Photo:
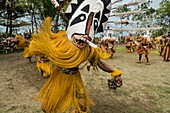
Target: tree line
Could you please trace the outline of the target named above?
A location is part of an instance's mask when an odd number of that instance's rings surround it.
[[[35,27],[36,28],[40,26],[45,17],[49,16],[51,17],[53,21],[53,25],[52,29],[54,32],[58,32],[61,28],[65,28],[67,25],[67,20],[64,16],[63,12],[61,12],[61,8],[65,11],[68,5],[71,0],[56,0],[60,3],[60,8],[56,8],[55,9],[54,4],[52,4],[50,0],[0,0],[0,26],[4,26],[6,28],[6,32],[5,33],[9,35],[12,35],[14,31],[23,26],[32,26],[30,31],[31,33],[36,31]],[[139,5],[137,5],[136,9],[132,9],[126,6],[126,5],[123,7],[117,10],[114,11],[117,12],[125,12],[135,10],[143,10],[146,12],[142,14],[137,14],[131,15],[130,19],[136,21],[140,21],[144,24],[141,24],[137,27],[149,27],[152,25],[148,22],[155,22],[152,24],[157,25],[162,27],[162,29],[154,31],[153,34],[158,36],[164,34],[168,31],[170,31],[170,1],[168,0],[162,0],[160,4],[160,8],[156,9],[155,9],[149,5],[153,2],[150,0],[147,2],[143,3]],[[27,17],[29,20],[29,22],[19,18],[24,18],[22,17]],[[129,19],[129,16],[123,16],[120,18],[125,19],[123,18]]]

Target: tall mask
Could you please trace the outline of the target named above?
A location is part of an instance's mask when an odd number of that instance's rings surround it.
[[[82,48],[91,43],[91,42],[94,38],[95,33],[99,32],[103,32],[103,30],[108,19],[108,17],[110,10],[110,4],[111,0],[72,0],[66,11],[66,15],[69,21],[67,29],[67,35],[68,39],[72,41],[77,47]]]

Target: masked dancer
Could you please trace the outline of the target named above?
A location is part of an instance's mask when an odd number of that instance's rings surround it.
[[[30,49],[34,54],[39,55],[43,55],[48,56],[49,60],[53,62],[55,66],[52,71],[52,73],[47,81],[42,88],[37,97],[37,100],[42,104],[42,109],[45,113],[70,112],[81,113],[89,111],[89,106],[94,105],[93,101],[89,97],[85,89],[79,70],[79,65],[86,61],[90,61],[92,66],[97,67],[111,74],[114,78],[118,86],[122,86],[122,82],[121,77],[122,71],[110,67],[99,59],[103,57],[100,54],[100,49],[98,49],[96,45],[91,42],[94,38],[94,34],[98,32],[103,32],[104,26],[108,19],[107,16],[109,13],[110,4],[111,0],[72,0],[66,11],[66,15],[68,19],[68,26],[66,31],[61,31],[56,34],[52,32],[50,28],[51,24],[51,18],[46,18],[43,25],[43,29],[41,33],[32,35],[33,39],[30,44]]]

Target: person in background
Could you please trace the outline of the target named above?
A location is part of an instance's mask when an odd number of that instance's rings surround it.
[[[170,59],[170,32],[168,32],[168,36],[166,36],[165,40],[165,44],[163,54],[164,61],[169,61]]]
[[[165,40],[166,36],[162,36],[162,37],[159,42],[158,49],[159,54],[160,52],[160,55],[161,57],[165,46]]]
[[[105,39],[105,46],[108,53],[111,52],[112,52],[112,56],[111,54],[110,58],[113,58],[113,55],[116,51],[116,37],[112,36],[111,35],[110,33],[109,37],[110,36],[109,38]]]
[[[129,37],[128,35],[125,39],[125,45],[128,53],[134,52],[134,48],[133,47],[134,43],[134,39],[131,32],[130,34],[129,32]]]
[[[137,62],[135,63],[142,63],[141,59],[142,61],[142,54],[146,55],[145,56],[145,59],[146,63],[144,64],[149,65],[150,65],[149,59],[148,56],[150,51],[149,48],[149,43],[151,42],[149,42],[147,37],[143,34],[144,35],[139,36],[141,37],[136,38],[137,44],[136,42],[137,46],[136,44],[136,50],[139,56],[139,58]]]

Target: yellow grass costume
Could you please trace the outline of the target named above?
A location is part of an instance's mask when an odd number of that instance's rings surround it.
[[[140,54],[145,54],[143,55],[149,54],[150,50],[148,47],[149,41],[148,43],[147,38],[141,37],[139,37],[136,39],[138,43],[136,49],[137,53]]]
[[[165,40],[165,44],[163,52],[163,57],[165,61],[169,61],[170,59],[170,37],[166,37]]]
[[[28,58],[33,56],[33,55],[29,50],[29,45],[27,41],[26,43],[26,40],[20,35],[16,35],[15,39],[16,37],[19,41],[19,43],[18,43],[16,48],[19,49],[24,49],[24,53],[23,54],[24,58]]]
[[[161,57],[165,46],[165,39],[164,38],[166,37],[163,37],[159,40],[158,51],[160,54]]]
[[[28,46],[26,43],[25,39],[21,36],[23,35],[16,35],[15,38],[19,40],[19,43],[18,43],[16,48],[18,49],[22,49]]]
[[[52,65],[53,65],[51,61],[50,60],[48,61],[43,61],[42,62],[41,57],[45,57],[43,56],[38,56],[37,61],[37,65],[38,71],[43,75],[41,76],[46,77],[50,75],[52,70]]]
[[[88,46],[84,48],[81,49],[76,46],[70,41],[68,39],[66,35],[66,31],[62,31],[56,34],[52,33],[50,28],[51,24],[51,21],[49,17],[45,21],[43,26],[44,26],[43,30],[41,30],[40,34],[34,34],[32,35],[33,39],[30,43],[30,49],[33,54],[38,55],[43,55],[48,56],[48,57],[55,65],[50,76],[50,77],[44,85],[38,95],[36,99],[38,101],[40,101],[43,110],[48,113],[67,112],[76,110],[76,112],[84,112],[89,111],[89,106],[94,104],[90,99],[84,87],[78,68],[79,65],[84,62],[88,60],[93,62],[93,67],[97,66],[97,62],[98,58],[108,58],[102,54],[100,49],[96,49],[88,47]],[[110,74],[114,77],[119,75],[123,73],[122,72],[118,70],[116,70]]]
[[[151,43],[146,39],[148,38],[142,36],[137,38],[136,37],[137,43],[136,44],[136,48],[135,48],[137,52],[139,55],[139,61],[137,61],[137,63],[141,63],[142,55],[143,53],[145,55],[146,61],[146,65],[150,65],[148,55],[150,51],[149,44]]]
[[[125,38],[125,45],[128,51],[128,52],[132,52],[133,47],[134,43],[134,38],[131,36],[129,36]]]
[[[103,41],[100,45],[100,46],[97,51],[99,56],[100,56],[100,58],[104,59],[108,59],[112,57],[113,56],[113,52],[110,50],[105,49],[107,48],[105,44],[104,39]]]
[[[170,44],[169,46],[165,46],[164,48],[163,55],[165,61],[169,61],[170,59]]]
[[[19,49],[24,49],[24,50],[23,54],[24,58],[31,58],[33,55],[32,51],[31,53],[29,47],[29,42],[24,39],[21,35],[16,35],[16,37],[15,38],[19,40],[19,43],[18,43],[16,48]],[[51,74],[52,66],[52,62],[51,61],[45,62],[42,61],[40,62],[39,63],[41,56],[38,56],[37,59],[37,67],[39,72],[43,71],[43,77],[45,77]]]
[[[91,105],[95,105],[93,103],[88,96],[85,90],[80,74],[80,72],[78,71],[78,66],[83,62],[88,60],[95,59],[94,64],[97,64],[97,58],[99,57],[97,54],[97,50],[93,48],[87,47],[80,49],[77,47],[71,42],[68,39],[65,31],[62,31],[56,34],[52,33],[50,29],[51,23],[50,18],[47,18],[45,22],[44,23],[44,30],[43,32],[42,30],[40,34],[34,34],[32,35],[33,39],[30,44],[30,49],[33,54],[38,55],[45,55],[49,57],[50,61],[52,61],[55,65],[55,66],[50,77],[41,90],[37,97],[37,100],[41,102],[42,106],[42,109],[46,111],[51,113],[62,112],[71,111],[76,109],[76,110],[80,112],[84,111],[81,109],[87,109],[88,112],[90,104]],[[74,73],[64,73],[62,72],[66,69],[77,69]],[[81,104],[80,99],[84,99],[86,101],[85,104]]]
[[[34,55],[30,52],[29,47],[25,47],[24,49],[24,53],[23,54],[24,58],[28,58],[33,56]]]

